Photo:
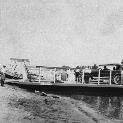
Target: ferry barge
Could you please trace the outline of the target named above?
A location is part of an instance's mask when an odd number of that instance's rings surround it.
[[[65,81],[61,80],[60,81],[57,75],[65,70],[66,72],[66,68],[60,67],[55,67],[37,66],[30,66],[26,64],[27,60],[21,59],[11,59],[13,60],[21,63],[24,69],[25,73],[23,73],[23,78],[18,78],[20,79],[14,78],[9,79],[11,78],[6,79],[6,83],[11,84],[18,85],[19,87],[26,88],[31,90],[35,90],[48,92],[67,93],[78,93],[87,94],[92,95],[90,94],[95,94],[100,95],[98,94],[109,95],[123,95],[123,88],[122,64],[110,64],[100,65],[100,67],[105,66],[109,68],[106,70],[100,68],[95,70],[92,70],[88,72],[84,68],[82,71],[81,77],[81,81],[69,80]],[[69,68],[69,70],[73,72],[75,68]],[[44,79],[44,75],[45,77],[47,79]],[[36,72],[31,72],[34,71]],[[46,75],[44,74],[47,73]],[[114,68],[115,66],[115,70]]]

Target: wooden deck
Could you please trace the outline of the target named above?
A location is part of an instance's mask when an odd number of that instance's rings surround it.
[[[78,93],[87,94],[91,95],[90,94],[94,95],[92,94],[101,95],[99,94],[104,95],[109,95],[109,94],[114,96],[115,95],[123,95],[123,85],[119,85],[111,84],[113,85],[105,84],[99,84],[101,85],[95,84],[87,84],[77,83],[76,85],[76,82],[71,84],[69,83],[71,82],[67,83],[53,83],[46,81],[48,82],[44,81],[39,83],[40,82],[27,82],[29,81],[24,82],[21,80],[6,80],[6,82],[7,84],[16,85],[22,88],[25,88],[31,90],[36,90],[50,92],[48,91],[52,92],[69,93],[74,93],[72,94]]]
[[[108,85],[110,84],[104,84],[100,83],[98,86],[97,82],[95,85],[95,83],[91,84],[87,84],[77,83],[75,81],[73,82],[56,83],[53,83],[53,81],[47,80],[43,80],[40,82],[32,82],[20,80],[8,79],[8,81],[7,79],[5,83],[11,83],[15,84],[13,83],[17,84],[32,85],[42,85],[43,87],[43,85],[58,86],[65,86],[70,87],[68,86],[72,87],[71,86],[79,87],[77,86],[84,87],[91,87],[100,88],[98,87],[103,88],[123,88],[123,85],[118,85],[114,84]]]

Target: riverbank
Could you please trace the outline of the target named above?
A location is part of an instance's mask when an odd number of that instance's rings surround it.
[[[51,95],[52,94],[45,95],[45,93],[41,95],[41,93],[37,92],[34,93],[26,91],[26,90],[18,88],[18,87],[6,85],[5,87],[0,87],[0,123],[52,123],[50,122],[55,123],[113,123],[114,121],[103,116],[89,107],[86,103],[78,101],[75,100],[68,97],[62,97]]]

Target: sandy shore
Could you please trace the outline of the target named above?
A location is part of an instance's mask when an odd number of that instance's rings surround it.
[[[46,96],[41,96],[39,92],[34,93],[30,92],[26,92],[28,91],[15,87],[12,87],[7,85],[6,84],[4,88],[0,86],[0,123],[115,123],[117,122],[103,116],[92,109],[86,104],[84,102],[76,101],[76,100],[65,97],[59,97],[49,94]],[[118,122],[120,122],[121,121],[116,121]]]

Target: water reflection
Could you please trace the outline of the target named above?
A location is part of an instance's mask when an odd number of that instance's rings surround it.
[[[97,111],[110,118],[117,119],[123,119],[123,97],[115,97],[117,96],[113,97],[107,97],[97,96],[93,96],[77,95],[70,95],[71,97],[77,100],[81,100],[87,103],[93,108],[97,110]]]

